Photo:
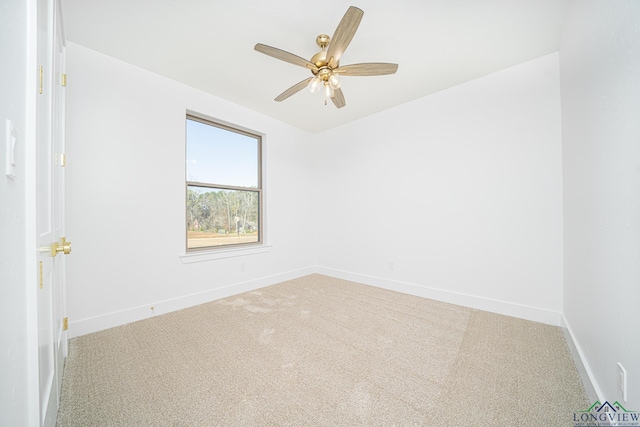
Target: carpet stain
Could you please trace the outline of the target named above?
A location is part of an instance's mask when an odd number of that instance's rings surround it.
[[[272,310],[267,308],[251,305],[246,305],[244,306],[243,306],[245,310],[247,310],[253,313],[268,313]]]
[[[377,338],[378,342],[387,346],[391,345],[394,341],[393,339],[386,336],[379,335]]]
[[[371,387],[366,383],[358,383],[355,387],[351,394],[350,399],[351,409],[356,415],[362,419],[366,419],[370,415],[372,408],[372,400],[370,392],[367,390]]]
[[[223,305],[228,305],[238,307],[247,305],[251,303],[251,301],[241,298],[237,298],[231,301],[225,300],[216,301],[220,304]]]
[[[273,329],[264,329],[262,333],[260,335],[258,339],[259,343],[266,344],[270,343],[275,332],[275,330]]]

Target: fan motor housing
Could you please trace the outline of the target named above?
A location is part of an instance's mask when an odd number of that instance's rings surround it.
[[[314,63],[319,69],[323,68],[328,66],[328,62],[326,57],[327,53],[326,51],[321,51],[316,54],[312,57],[310,62]]]
[[[313,72],[314,75],[318,74],[324,68],[328,68],[327,52],[326,49],[330,42],[330,36],[323,34],[319,34],[316,39],[316,43],[322,50],[316,54],[311,58],[310,62],[314,63],[319,69],[317,72]],[[337,63],[334,68],[338,67]]]

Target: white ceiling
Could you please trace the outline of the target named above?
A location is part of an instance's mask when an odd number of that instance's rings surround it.
[[[319,132],[511,66],[557,51],[568,0],[365,0],[355,1],[329,0],[310,2],[289,0],[63,0],[65,33],[68,40],[165,76],[311,132]],[[348,105],[338,110],[330,103],[325,107],[322,94],[312,94],[304,90],[279,103],[272,100],[288,87],[311,76],[310,71],[256,52],[253,47],[258,42],[280,48],[309,60],[318,50],[314,38],[323,32],[331,35],[350,4],[362,8],[364,16],[356,34],[341,60],[341,65],[365,62],[391,62],[400,64],[396,75],[369,77],[344,77],[342,87]]]

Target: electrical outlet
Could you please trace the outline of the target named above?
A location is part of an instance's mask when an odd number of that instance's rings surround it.
[[[626,370],[619,361],[617,364],[618,376],[618,390],[624,402],[627,402],[627,374]]]
[[[245,262],[241,262],[240,265],[240,270],[241,272],[245,272],[246,270],[246,264]]]
[[[395,262],[393,261],[389,261],[388,264],[388,269],[393,271],[394,269],[395,271]]]

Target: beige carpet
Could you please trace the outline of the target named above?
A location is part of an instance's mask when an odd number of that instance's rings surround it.
[[[58,426],[358,426],[572,426],[574,412],[590,407],[588,400],[560,328],[433,301],[319,275],[312,275],[251,292],[70,340],[58,420]]]

